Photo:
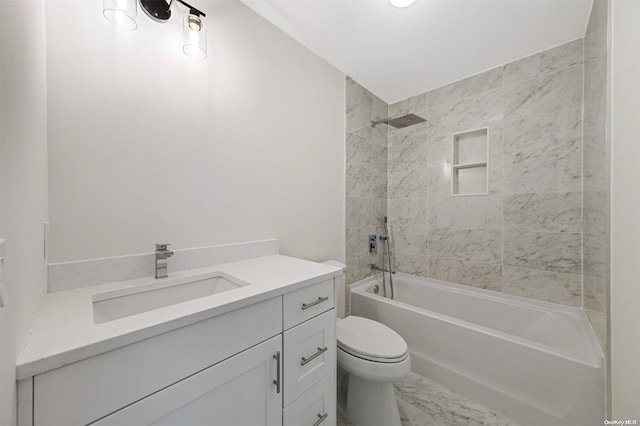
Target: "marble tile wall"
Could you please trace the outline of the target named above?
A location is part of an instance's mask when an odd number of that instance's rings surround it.
[[[595,0],[585,39],[576,40],[387,106],[361,86],[347,77],[347,244],[348,284],[370,275],[369,264],[374,258],[367,253],[366,235],[379,232],[383,215],[388,213],[397,271],[414,274],[571,306],[584,307],[598,337],[604,346],[607,302],[606,259],[606,104],[606,0]],[[489,194],[485,196],[451,196],[451,134],[486,127],[488,131]],[[368,121],[388,116],[394,117],[414,112],[428,121],[401,129],[380,125],[372,129]]]
[[[388,161],[388,211],[397,269],[404,272],[572,306],[582,306],[582,170],[583,40],[580,39],[390,105],[388,114],[393,117],[411,112],[426,118],[427,122],[402,129],[389,128]],[[485,127],[488,128],[489,195],[483,196],[451,196],[451,134]]]
[[[503,273],[503,292],[578,307],[582,307],[582,196],[582,109],[583,41],[580,39],[506,65],[503,92],[504,105],[503,164],[505,169],[503,182],[504,196],[503,214],[504,244]]]
[[[346,254],[347,273],[346,280],[347,286],[373,274],[370,266],[372,262],[380,262],[381,250],[375,255],[370,254],[368,248],[368,235],[378,235],[382,232],[383,220],[387,213],[387,125],[371,126],[371,121],[387,117],[388,105],[352,79],[347,76],[346,83]]]
[[[608,284],[606,267],[607,257],[606,200],[609,196],[607,190],[608,184],[606,164],[607,130],[606,98],[607,74],[607,0],[595,0],[593,4],[584,43],[584,201],[584,307],[603,348],[606,344],[606,319]]]

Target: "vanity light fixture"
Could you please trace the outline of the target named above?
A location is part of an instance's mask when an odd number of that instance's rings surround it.
[[[392,5],[396,7],[401,8],[407,7],[414,3],[417,0],[389,0],[389,1]]]
[[[183,35],[184,39],[183,50],[186,55],[190,57],[203,60],[207,55],[207,35],[205,22],[197,10],[192,9],[188,15],[184,17],[183,24]]]
[[[183,50],[185,54],[193,58],[200,59],[205,59],[207,55],[207,31],[205,23],[203,19],[206,14],[182,0],[139,0],[142,8],[146,15],[155,22],[164,23],[170,19],[171,15],[171,7],[174,1],[180,3],[189,9],[189,14],[184,17],[183,24]],[[136,4],[137,0],[103,0],[103,14],[107,20],[128,30],[134,30],[137,28],[136,17]]]

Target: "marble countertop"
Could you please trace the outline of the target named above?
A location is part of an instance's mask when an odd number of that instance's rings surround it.
[[[341,275],[343,270],[332,266],[280,255],[274,255],[174,273],[167,278],[159,280],[149,277],[57,292],[47,294],[40,311],[17,363],[17,380],[23,379],[182,327],[201,321],[316,283]],[[233,290],[98,324],[94,323],[93,307],[94,295],[146,285],[152,282],[161,282],[199,276],[219,272],[229,275],[250,284]]]

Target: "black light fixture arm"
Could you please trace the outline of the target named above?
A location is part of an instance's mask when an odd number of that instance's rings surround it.
[[[182,4],[190,9],[190,14],[198,16],[206,17],[206,14],[197,9],[186,2],[182,0],[173,0]]]

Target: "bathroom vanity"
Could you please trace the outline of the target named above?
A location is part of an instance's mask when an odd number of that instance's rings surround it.
[[[18,421],[19,425],[84,424],[108,425],[187,424],[225,425],[232,424],[269,425],[336,425],[335,373],[336,357],[334,293],[334,277],[343,274],[339,268],[279,255],[272,255],[176,273],[165,279],[142,278],[49,293],[18,364]]]

